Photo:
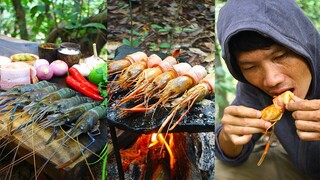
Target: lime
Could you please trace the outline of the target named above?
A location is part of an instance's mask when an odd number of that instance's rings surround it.
[[[107,64],[105,63],[103,63],[98,65],[92,70],[91,70],[88,76],[88,80],[92,83],[96,85],[99,85],[100,82],[102,82],[102,84],[106,84],[107,80]]]

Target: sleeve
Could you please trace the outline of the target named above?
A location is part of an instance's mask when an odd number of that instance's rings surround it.
[[[220,160],[231,165],[232,165],[236,166],[241,164],[247,160],[254,147],[254,143],[252,139],[248,144],[244,145],[243,149],[241,153],[238,157],[234,158],[230,158],[225,155],[222,151],[220,147],[219,141],[218,140],[218,136],[222,128],[222,127],[220,124],[216,131],[215,146],[215,156]]]

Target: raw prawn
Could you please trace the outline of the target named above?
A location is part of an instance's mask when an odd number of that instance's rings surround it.
[[[260,166],[264,160],[269,148],[271,142],[270,142],[274,132],[274,126],[281,118],[285,110],[285,105],[289,103],[292,99],[293,101],[294,94],[290,91],[285,91],[285,92],[281,94],[273,99],[273,104],[268,106],[261,111],[262,112],[262,116],[261,119],[271,122],[273,124],[265,131],[264,135],[268,134],[269,129],[271,129],[270,135],[266,144],[266,146],[262,155],[257,165]]]
[[[6,103],[3,107],[4,108],[8,107],[13,106],[14,112],[13,110],[12,115],[15,113],[15,108],[16,110],[19,106],[23,106],[28,104],[32,102],[36,102],[38,101],[46,95],[57,90],[59,88],[55,85],[51,85],[46,87],[32,90],[32,91],[24,93],[10,102]]]
[[[69,109],[62,110],[58,113],[49,115],[38,125],[45,128],[48,127],[52,127],[54,128],[54,132],[46,143],[47,144],[55,137],[61,125],[63,125],[67,123],[70,124],[74,122],[83,114],[87,111],[91,109],[100,104],[100,102],[88,102],[80,105],[68,108]]]
[[[176,114],[179,110],[183,110],[187,105],[187,108],[178,119],[173,126],[169,127],[169,130],[173,130],[179,122],[181,122],[184,116],[188,113],[190,109],[196,101],[199,101],[203,99],[210,94],[214,93],[214,86],[215,78],[213,73],[210,73],[197,84],[183,94],[181,97],[177,98],[170,103],[171,104],[166,106],[173,108],[170,113],[161,126],[158,131],[158,134],[162,132],[163,128],[167,126],[170,121],[171,123]]]
[[[135,52],[135,53],[127,55],[123,60],[119,60],[109,61],[108,64],[108,74],[111,75],[119,73],[123,70],[128,67],[132,64],[139,61],[148,59],[147,58],[147,54],[144,52]]]
[[[0,93],[0,97],[2,97],[0,103],[2,105],[8,102],[9,101],[14,100],[16,97],[21,95],[27,92],[34,91],[32,90],[43,88],[49,86],[55,85],[56,84],[46,81],[41,81],[35,84],[19,85],[15,86],[10,89],[6,90],[8,91],[2,92]]]
[[[99,105],[89,110],[80,116],[74,126],[66,132],[66,136],[62,139],[62,142],[59,148],[50,156],[45,164],[56,154],[59,150],[69,139],[73,139],[81,134],[86,133],[88,134],[91,139],[91,142],[79,152],[79,154],[74,156],[73,158],[59,166],[56,168],[64,168],[68,166],[77,160],[82,154],[84,152],[95,142],[95,140],[93,136],[90,132],[91,131],[99,125],[99,120],[105,116],[107,112],[107,109],[105,105]],[[39,171],[41,171],[45,167],[43,166],[42,166]]]
[[[24,112],[30,114],[31,116],[31,120],[23,124],[22,124],[17,128],[12,131],[14,132],[23,128],[31,124],[32,123],[37,121],[43,117],[46,113],[46,111],[40,111],[40,108],[52,104],[54,101],[66,98],[69,98],[76,95],[78,93],[77,92],[69,88],[62,88],[57,91],[51,93],[42,98],[39,102],[33,102],[23,108]],[[35,114],[37,113],[36,117],[33,117],[34,113]]]

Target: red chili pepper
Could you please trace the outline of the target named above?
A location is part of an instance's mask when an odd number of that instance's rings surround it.
[[[72,76],[79,82],[85,86],[86,86],[96,92],[99,93],[98,87],[91,83],[85,78],[83,76],[76,68],[72,67],[70,67],[69,70],[70,75]]]
[[[82,83],[77,81],[74,76],[67,76],[66,78],[66,82],[69,86],[83,94],[88,97],[92,98],[92,99],[101,101],[105,99],[104,98],[94,91],[88,87],[83,85]]]

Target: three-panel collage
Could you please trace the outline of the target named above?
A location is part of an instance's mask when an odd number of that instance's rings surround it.
[[[320,180],[320,0],[118,0],[39,0],[1,0],[0,8],[0,180],[242,180]]]

